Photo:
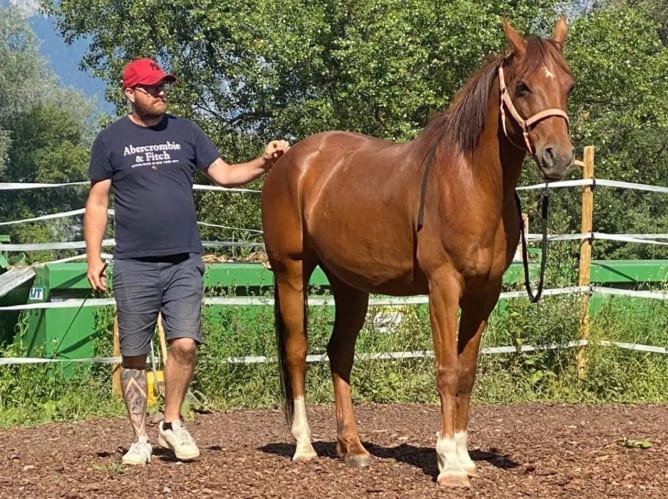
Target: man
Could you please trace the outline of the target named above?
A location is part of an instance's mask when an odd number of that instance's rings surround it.
[[[201,343],[200,318],[204,266],[192,190],[194,168],[201,168],[216,183],[228,187],[241,185],[260,177],[289,146],[284,140],[269,142],[260,158],[231,166],[221,158],[216,148],[193,122],[167,114],[167,85],[177,80],[174,75],[164,72],[156,62],[145,58],[132,61],[124,69],[122,77],[124,95],[131,104],[131,112],[99,133],[92,147],[89,169],[91,184],[84,217],[84,227],[88,266],[87,277],[94,289],[106,290],[105,266],[101,259],[101,245],[107,222],[107,211],[110,191],[114,193],[116,246],[114,254],[113,285],[116,301],[122,362],[121,385],[135,439],[121,461],[125,464],[144,464],[150,462],[152,449],[147,436],[145,424],[147,393],[146,360],[159,311],[162,315],[169,351],[165,367],[165,402],[164,419],[159,426],[159,444],[171,449],[179,460],[190,460],[199,456],[199,449],[183,423],[180,412],[193,372],[197,345]]]

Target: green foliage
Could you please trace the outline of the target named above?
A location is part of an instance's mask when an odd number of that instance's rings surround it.
[[[529,401],[557,401],[593,403],[662,402],[668,389],[668,358],[664,355],[636,352],[599,344],[600,340],[663,346],[668,330],[668,302],[657,300],[631,300],[609,296],[596,305],[591,323],[590,344],[585,350],[587,362],[585,378],[578,377],[575,347],[519,353],[483,354],[479,359],[474,397],[477,403],[509,403]],[[192,391],[211,409],[250,407],[276,407],[282,404],[277,369],[272,306],[223,307],[204,306],[204,344],[200,347]],[[384,359],[377,356],[385,352],[424,352],[433,349],[427,306],[371,307],[356,346],[356,359],[351,377],[353,401],[438,403],[435,381],[434,358],[428,357]],[[3,425],[30,424],[53,420],[77,419],[96,415],[125,414],[123,403],[111,395],[110,367],[106,365],[77,365],[67,367],[75,371],[66,375],[62,365],[0,365],[0,419]],[[529,304],[525,297],[501,302],[492,314],[482,347],[564,344],[579,337],[579,298],[571,296],[545,297],[537,305]],[[327,306],[311,306],[309,312],[309,355],[326,354],[333,319],[332,309]],[[307,367],[307,395],[309,403],[332,403],[333,395],[328,362],[312,362]],[[105,306],[97,313],[94,356],[111,356],[113,309]],[[4,356],[24,356],[25,352],[19,340],[2,352]],[[223,296],[244,295],[243,291],[231,289],[217,291]],[[267,358],[267,362],[243,363],[245,357]],[[187,409],[198,409],[191,404]]]
[[[565,51],[577,83],[570,101],[571,129],[578,157],[584,145],[596,146],[596,177],[667,185],[668,100],[665,2],[660,0],[595,2],[595,8],[580,10],[582,2],[514,1],[488,2],[457,0],[446,5],[412,0],[326,0],[318,3],[293,0],[185,0],[126,2],[107,0],[44,0],[67,41],[86,35],[92,42],[83,65],[108,82],[107,95],[125,110],[118,82],[122,67],[133,57],[153,56],[180,78],[170,94],[173,113],[196,119],[232,163],[257,156],[267,138],[287,137],[294,141],[321,130],[347,129],[398,141],[413,138],[433,113],[442,110],[486,55],[505,50],[500,18],[504,14],[521,33],[548,34],[562,8],[578,14],[571,23]],[[55,89],[54,76],[44,69],[28,27],[9,8],[0,24],[0,180],[66,182],[83,178],[91,133],[84,107],[81,99]],[[585,402],[663,401],[668,390],[668,360],[663,356],[594,345],[587,348],[586,378],[578,378],[574,349],[481,356],[475,395],[478,401],[502,403],[527,400],[559,400]],[[270,308],[205,309],[205,339],[193,387],[217,407],[272,406],[280,403],[276,364],[229,364],[225,359],[244,355],[275,357]],[[382,323],[391,312],[373,307],[357,344],[358,359],[352,372],[355,401],[437,401],[432,359],[365,360],[363,353],[430,350],[431,340],[425,307],[407,307],[398,326],[385,333]],[[120,407],[109,398],[108,369],[82,367],[82,383],[65,379],[58,369],[41,366],[0,367],[0,413],[5,424],[71,417]],[[546,298],[537,306],[520,299],[499,306],[493,314],[483,346],[563,343],[577,338],[579,306],[575,297]],[[664,233],[668,218],[663,201],[653,195],[597,187],[594,231]],[[204,239],[257,240],[257,234],[237,229],[260,229],[257,194],[196,193],[199,220],[232,228],[202,228]],[[592,320],[591,338],[664,345],[667,330],[665,304],[652,304],[651,314],[623,314],[624,306],[603,306]],[[4,220],[83,206],[81,193],[61,192],[41,196],[17,194],[0,202],[0,215]],[[562,190],[551,196],[550,233],[580,231],[580,203],[578,190]],[[548,286],[573,283],[577,258],[575,244],[550,244]],[[332,402],[331,382],[327,363],[310,364],[306,383],[309,402]],[[595,244],[596,257],[667,257],[666,249],[601,241]],[[331,310],[317,307],[309,313],[311,353],[325,354],[331,326]],[[12,236],[19,241],[53,240],[53,230],[78,235],[76,226],[51,224],[17,229]],[[107,311],[100,319],[99,352],[109,352],[111,325]],[[535,233],[540,210],[532,194],[522,194]],[[533,167],[523,171],[522,184],[537,182]],[[581,175],[574,167],[571,178]]]
[[[83,123],[76,121],[75,117],[54,103],[37,104],[12,121],[12,143],[8,155],[9,163],[4,176],[0,177],[1,181],[22,182],[63,183],[85,180],[89,152],[87,147],[82,143]],[[7,220],[15,220],[82,208],[85,202],[85,190],[77,187],[43,190],[4,191],[0,194],[5,201],[0,208],[0,218]],[[81,224],[72,224],[71,218],[47,222],[11,226],[10,235],[13,242],[41,242],[82,239]],[[49,260],[57,256],[70,256],[68,252],[43,252],[30,254],[32,261]]]
[[[45,68],[45,61],[39,56],[34,35],[26,22],[14,7],[1,7],[0,18],[0,182],[38,182],[47,183],[85,181],[91,136],[92,104],[74,91],[60,88],[55,74]],[[0,217],[2,221],[17,220],[80,208],[84,205],[85,191],[70,188],[35,191],[0,191]],[[31,243],[81,239],[81,224],[73,224],[71,220],[10,226],[11,241],[15,243]],[[30,254],[29,260],[52,259],[58,256],[69,256],[72,252],[41,252]]]
[[[571,19],[566,54],[577,83],[570,105],[573,140],[579,155],[586,144],[597,148],[596,176],[659,185],[666,185],[668,124],[666,22],[661,0],[634,2],[484,2],[460,0],[443,5],[417,1],[385,0],[302,2],[296,0],[210,1],[175,0],[126,3],[104,0],[43,1],[44,6],[53,14],[66,41],[85,35],[93,41],[83,64],[108,82],[108,94],[123,108],[118,82],[122,67],[130,58],[152,55],[180,77],[170,96],[174,113],[194,118],[217,143],[227,160],[234,162],[256,156],[265,140],[279,136],[297,140],[321,130],[345,129],[394,140],[406,140],[415,136],[434,113],[442,110],[487,55],[505,51],[500,17],[505,14],[520,32],[549,35],[557,14],[568,13]],[[656,196],[601,187],[596,192],[595,231],[613,233],[666,233],[667,216]],[[197,197],[202,220],[234,227],[259,229],[258,198],[225,198],[210,193]],[[666,257],[666,248],[604,241],[596,246],[597,258]],[[563,232],[579,232],[579,200],[575,190],[552,203]],[[535,168],[525,168],[522,183],[536,183]],[[574,167],[570,177],[580,176]]]
[[[218,313],[211,313],[206,306],[203,315],[210,318],[205,324],[203,330],[205,341],[200,350],[193,388],[204,393],[208,399],[220,405],[249,405],[248,393],[253,393],[257,402],[263,405],[275,405],[278,401],[275,396],[280,392],[275,364],[258,364],[226,363],[223,359],[253,356],[275,358],[271,313],[270,307],[241,307],[227,308]],[[248,382],[241,385],[233,382],[237,379],[243,379]]]
[[[643,4],[628,6],[623,2],[612,2],[575,21],[570,31],[566,54],[577,82],[571,101],[572,134],[578,146],[594,145],[596,149],[595,177],[656,185],[668,185],[668,158],[666,145],[668,138],[668,48],[658,35],[666,29],[666,17],[655,17]],[[595,193],[594,231],[610,233],[665,233],[668,222],[662,195],[599,187]],[[597,258],[666,258],[666,249],[655,246],[602,241],[595,246]],[[573,220],[578,220],[579,206],[576,191],[561,206]],[[576,177],[580,174],[576,170],[571,174]]]
[[[47,89],[55,83],[55,76],[44,69],[44,60],[39,54],[34,34],[27,23],[22,19],[19,10],[13,7],[0,7],[0,66],[2,73],[0,80],[0,121],[3,125],[7,125],[9,120],[40,101],[42,92]]]
[[[266,138],[277,135],[300,138],[321,130],[342,128],[394,139],[411,138],[433,112],[440,109],[489,51],[499,51],[503,43],[499,15],[512,13],[514,23],[523,30],[538,19],[538,13],[553,2],[506,2],[484,3],[461,0],[443,6],[422,2],[330,0],[323,2],[233,0],[196,2],[189,0],[125,4],[106,0],[91,2],[72,0],[65,2],[42,2],[55,17],[66,41],[84,35],[94,40],[83,63],[108,81],[111,95],[124,64],[133,57],[154,56],[181,77],[172,94],[174,108],[180,113],[198,119],[211,135],[222,143],[227,136],[240,132]],[[120,107],[121,95],[115,92]],[[149,21],[153,29],[144,28]]]
[[[30,425],[50,421],[68,421],[84,419],[93,416],[106,416],[119,414],[122,407],[119,401],[110,397],[110,385],[100,366],[85,364],[52,363],[54,364],[17,364],[0,366],[0,426]],[[27,351],[22,345],[21,338],[25,331],[19,331],[17,340],[0,351],[1,357],[27,357]],[[38,350],[34,355],[40,355]]]
[[[652,442],[647,439],[637,440],[639,439],[630,439],[624,436],[618,443],[620,446],[631,449],[644,449],[642,450],[648,449],[652,447]]]
[[[0,19],[0,67],[0,82],[0,178],[5,171],[8,151],[11,144],[11,131],[7,128],[12,118],[35,98],[32,87],[15,83],[28,80],[41,81],[39,69],[42,62],[34,43],[34,35],[22,20],[17,9],[10,8],[2,8]]]
[[[239,243],[262,243],[262,228],[260,216],[259,202],[260,198],[259,193],[237,192],[218,192],[206,191],[196,195],[196,202],[201,214],[199,221],[214,225],[212,226],[200,225],[200,234],[203,241],[221,241]],[[241,258],[247,257],[258,248],[241,247],[237,248],[232,247],[225,252],[231,256]],[[246,187],[252,190],[252,185]]]

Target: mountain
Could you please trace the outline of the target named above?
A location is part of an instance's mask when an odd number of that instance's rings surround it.
[[[79,64],[87,49],[87,40],[77,40],[71,45],[67,45],[57,33],[54,20],[38,12],[39,0],[0,0],[0,4],[6,5],[10,3],[19,8],[34,32],[39,42],[39,48],[41,55],[45,58],[47,65],[60,79],[63,86],[78,90],[98,105],[99,111],[114,114],[114,106],[104,98],[105,84],[101,79],[95,78],[87,72],[80,70]]]

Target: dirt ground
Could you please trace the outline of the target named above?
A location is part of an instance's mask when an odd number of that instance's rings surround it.
[[[437,467],[435,453],[438,407],[430,405],[357,405],[356,414],[362,439],[375,460],[369,468],[349,468],[335,457],[335,423],[331,406],[311,407],[308,413],[319,458],[311,462],[295,464],[289,460],[294,447],[282,414],[279,410],[243,410],[199,415],[188,425],[203,454],[195,463],[180,463],[155,443],[153,461],[147,466],[124,467],[119,460],[129,443],[129,422],[121,418],[49,425],[0,431],[0,498],[194,498],[213,497],[340,498],[359,497],[382,498],[438,498],[449,497],[480,498],[601,498],[605,497],[668,498],[668,405],[596,406],[528,404],[505,406],[474,406],[469,429],[470,448],[480,476],[471,480],[471,489],[446,490],[436,485]],[[151,438],[157,443],[155,420],[150,429]]]

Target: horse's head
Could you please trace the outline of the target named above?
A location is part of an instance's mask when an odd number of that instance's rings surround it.
[[[518,147],[525,148],[536,160],[540,174],[547,181],[562,179],[574,159],[574,151],[569,135],[569,125],[567,113],[567,104],[568,96],[573,86],[573,78],[567,64],[562,55],[567,28],[565,18],[561,18],[556,25],[552,39],[548,40],[533,37],[524,40],[504,18],[504,31],[512,51],[499,68],[499,78],[501,90],[501,115],[504,131],[511,142]]]

